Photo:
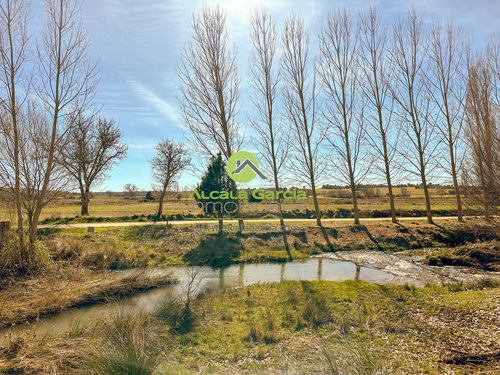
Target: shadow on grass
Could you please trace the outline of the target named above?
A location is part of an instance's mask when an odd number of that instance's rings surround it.
[[[236,258],[237,258],[244,249],[240,238],[222,233],[223,234],[214,234],[208,235],[200,241],[199,245],[185,253],[183,257],[183,260],[190,265],[219,267],[230,264]]]
[[[377,248],[379,251],[383,251],[384,250],[380,245],[375,237],[373,237],[373,236],[366,226],[362,225],[360,225],[360,230],[364,232],[369,238],[377,247]]]
[[[326,242],[328,249],[330,252],[334,252],[335,250],[335,249],[330,240],[329,235],[326,228],[322,226],[321,225],[321,230]],[[331,234],[336,238],[337,234],[337,231],[335,230],[330,230]]]

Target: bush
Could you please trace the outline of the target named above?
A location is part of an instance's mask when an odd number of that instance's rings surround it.
[[[430,265],[438,266],[442,266],[446,265],[455,264],[455,263],[457,259],[454,255],[443,251],[437,251],[432,253],[427,256],[427,260]]]
[[[391,215],[389,211],[383,210],[373,210],[371,213],[371,217],[374,218],[383,218],[390,217]]]
[[[198,246],[190,250],[183,255],[183,260],[192,265],[219,267],[230,263],[232,259],[237,258],[244,247],[239,238],[229,235],[216,233],[218,234],[208,235],[204,238],[202,238]]]
[[[47,249],[41,242],[37,241],[33,247],[31,248],[29,244],[29,240],[26,236],[24,244],[26,247],[22,252],[18,237],[12,232],[7,232],[4,237],[4,244],[0,249],[0,285],[8,280],[8,277],[19,275],[33,274],[50,265],[52,260],[49,252]]]
[[[254,194],[250,194],[248,198],[248,202],[253,203],[257,203],[262,202],[263,199],[261,198],[257,198],[252,195]]]
[[[351,217],[351,214],[353,212],[349,209],[339,208],[341,209],[338,209],[335,215],[336,218],[347,218]]]

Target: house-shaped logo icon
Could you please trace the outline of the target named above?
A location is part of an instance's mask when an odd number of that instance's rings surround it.
[[[227,165],[227,171],[231,178],[237,182],[244,183],[249,182],[257,176],[263,179],[267,178],[260,172],[259,168],[259,164],[257,159],[254,155],[249,152],[243,151],[239,151],[232,155],[229,159]]]

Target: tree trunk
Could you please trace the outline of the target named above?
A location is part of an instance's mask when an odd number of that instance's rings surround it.
[[[387,175],[388,191],[389,196],[390,200],[390,206],[392,222],[395,223],[397,223],[397,219],[396,215],[395,204],[392,186],[391,180],[389,175]]]
[[[458,182],[456,171],[455,163],[452,163],[452,170],[454,187],[456,196],[457,206],[457,212],[458,220],[459,222],[463,222],[463,213],[461,199],[461,191]]]
[[[159,217],[162,215],[163,209],[163,204],[166,192],[166,186],[164,186],[161,192],[161,194],[159,200],[158,210],[156,216]]]
[[[37,241],[37,228],[38,224],[39,216],[37,216],[35,211],[35,214],[28,216],[31,218],[29,222],[29,246],[26,246],[28,265],[28,272],[31,272],[35,270],[38,264],[36,250],[35,246]]]
[[[420,156],[421,164],[421,176],[424,193],[426,208],[427,223],[433,223],[432,213],[430,201],[430,197],[428,189],[426,182],[425,170],[425,166],[423,164],[423,157],[422,152]]]
[[[81,209],[81,216],[88,216],[89,214],[89,206],[90,196],[90,192],[88,188],[87,187],[83,193],[82,192],[81,201],[82,206]]]
[[[433,223],[432,212],[430,202],[430,198],[427,186],[426,187],[426,182],[424,182],[423,186],[425,199],[426,203],[426,210],[427,222],[429,223]],[[423,181],[425,181],[425,176],[423,176]]]
[[[430,197],[426,181],[424,155],[421,142],[421,137],[419,133],[415,132],[417,136],[417,145],[419,154],[419,158],[420,172],[424,193],[426,208],[427,223],[433,223],[432,212],[431,208]],[[414,122],[415,124],[415,119]]]
[[[349,177],[352,197],[353,202],[354,220],[354,224],[359,225],[359,211],[357,202],[356,187],[353,167],[352,164],[351,152],[349,138],[348,125],[346,119],[347,115],[344,109],[344,118],[345,140],[346,154]]]
[[[223,221],[222,216],[223,218],[222,212],[219,212],[219,222],[218,220],[219,224],[219,234],[222,234],[223,232]]]
[[[356,187],[355,185],[354,180],[351,176],[351,191],[353,202],[354,219],[354,223],[357,225],[359,225],[360,221],[359,220],[359,211],[357,201]]]
[[[379,114],[380,128],[382,136],[383,145],[384,159],[386,179],[388,188],[388,192],[390,201],[390,207],[392,222],[395,223],[397,222],[395,207],[394,197],[393,192],[390,171],[389,160],[387,146],[386,136],[385,131],[382,124],[382,113],[379,107]]]
[[[449,147],[450,151],[450,157],[451,169],[456,198],[457,206],[457,214],[459,222],[463,222],[463,217],[461,199],[461,194],[458,182],[454,154],[452,139],[452,130],[450,126],[448,126]]]
[[[7,234],[10,229],[10,222],[0,222],[0,249],[5,243]]]

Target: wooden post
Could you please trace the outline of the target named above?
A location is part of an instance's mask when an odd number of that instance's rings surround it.
[[[6,238],[7,233],[10,229],[11,227],[11,223],[9,222],[0,222],[0,247],[4,245],[4,242]]]

